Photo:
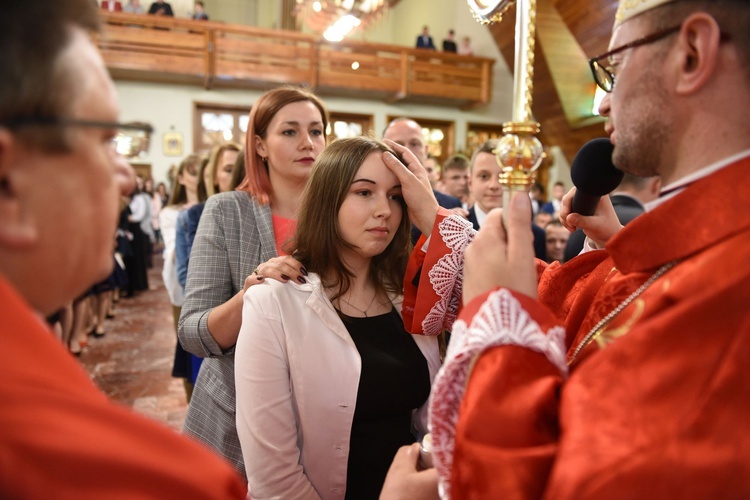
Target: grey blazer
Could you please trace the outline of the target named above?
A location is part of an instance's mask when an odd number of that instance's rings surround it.
[[[190,257],[184,300],[178,327],[178,338],[185,350],[204,358],[189,406],[183,431],[212,447],[232,463],[236,469],[245,475],[242,453],[236,429],[235,412],[236,400],[234,370],[234,347],[223,352],[207,329],[207,318],[213,308],[224,303],[243,288],[245,279],[257,265],[277,256],[270,207],[259,204],[245,192],[235,191],[214,195],[207,201],[197,231]]]

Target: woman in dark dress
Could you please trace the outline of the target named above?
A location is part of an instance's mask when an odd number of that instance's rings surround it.
[[[147,273],[149,256],[151,252],[151,235],[144,231],[144,227],[150,227],[151,221],[151,206],[150,197],[144,190],[143,178],[139,177],[136,188],[132,195],[129,207],[131,213],[129,217],[128,231],[131,237],[131,256],[125,261],[128,278],[128,286],[126,296],[131,296],[138,292],[149,289]]]

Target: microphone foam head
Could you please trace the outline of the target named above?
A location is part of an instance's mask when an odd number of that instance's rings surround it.
[[[573,183],[579,191],[591,196],[603,196],[609,194],[619,185],[622,180],[624,173],[616,168],[612,161],[613,146],[608,138],[597,138],[586,143],[575,156],[571,168],[571,176]]]

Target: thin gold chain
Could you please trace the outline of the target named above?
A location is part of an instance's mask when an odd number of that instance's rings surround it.
[[[680,261],[676,260],[662,266],[645,282],[629,296],[624,300],[607,315],[603,318],[592,328],[578,345],[568,361],[568,365],[571,365],[581,351],[592,341],[596,334],[633,301],[639,296],[654,282],[665,273],[677,264]]]
[[[351,307],[361,313],[364,314],[365,317],[369,317],[368,314],[369,309],[371,308],[378,294],[376,290],[370,303],[365,310],[362,310],[355,306],[350,302],[343,297],[344,296],[338,297]]]

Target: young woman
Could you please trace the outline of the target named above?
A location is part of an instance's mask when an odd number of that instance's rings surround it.
[[[235,162],[241,149],[240,145],[232,142],[228,142],[213,147],[210,153],[207,167],[204,173],[204,180],[206,188],[206,194],[209,197],[217,193],[227,192],[237,187],[232,185],[232,175]]]
[[[176,241],[176,229],[177,219],[181,211],[205,200],[205,194],[201,195],[198,188],[200,176],[201,164],[205,160],[198,155],[190,154],[179,165],[175,179],[175,183],[168,203],[160,212],[160,225],[164,243],[162,276],[173,307],[173,313],[176,325],[178,320],[183,299],[183,292],[177,278],[175,251]]]
[[[156,189],[156,193],[161,199],[161,205],[162,207],[167,205],[169,197],[168,196],[166,184],[164,182],[160,182],[157,186]]]
[[[206,203],[191,252],[178,338],[185,350],[204,358],[185,421],[184,432],[210,445],[225,457],[244,475],[245,471],[235,421],[234,349],[242,320],[242,299],[246,290],[270,277],[282,281],[305,282],[305,271],[297,261],[283,253],[282,245],[294,232],[297,207],[314,162],[326,145],[327,110],[318,97],[305,89],[284,87],[267,92],[253,104],[248,126],[245,158],[246,178],[236,191],[214,195]]]
[[[334,141],[317,160],[301,204],[296,234],[289,250],[308,269],[307,283],[283,284],[269,280],[245,293],[242,325],[236,349],[237,424],[248,476],[249,494],[255,498],[377,498],[390,463],[399,447],[414,442],[426,429],[426,416],[417,411],[426,403],[440,360],[437,337],[407,334],[401,316],[403,281],[411,249],[410,226],[400,180],[384,162],[383,155],[393,151],[375,139],[361,137]]]
[[[153,178],[148,177],[145,182],[145,190],[151,197],[151,213],[152,221],[151,221],[154,234],[154,250],[156,250],[156,246],[161,245],[162,241],[159,220],[159,214],[164,205],[161,195],[155,190]]]
[[[199,181],[198,192],[205,195],[202,201],[180,212],[177,221],[175,247],[175,258],[177,277],[178,281],[184,292],[186,281],[188,264],[196,229],[205,206],[205,199],[218,192],[227,192],[235,189],[239,184],[233,175],[241,147],[234,143],[225,143],[213,147],[206,163],[199,174]],[[175,357],[172,373],[174,377],[185,379],[185,385],[188,403],[192,396],[192,392],[203,358],[197,356],[184,350],[178,341],[175,348]]]

